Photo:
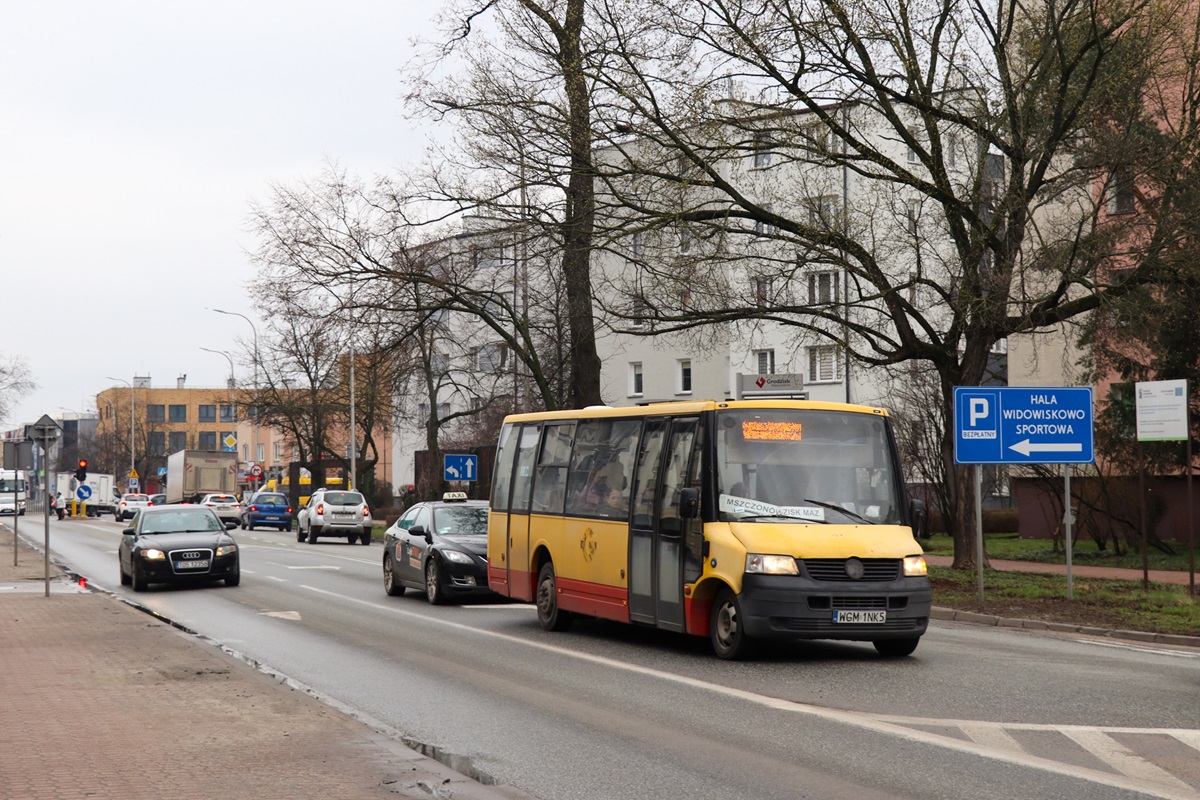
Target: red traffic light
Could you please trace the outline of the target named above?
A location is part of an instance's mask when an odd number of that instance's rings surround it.
[[[86,469],[88,465],[87,459],[79,459],[78,464],[79,469]]]

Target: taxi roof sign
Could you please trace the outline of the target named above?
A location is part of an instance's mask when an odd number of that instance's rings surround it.
[[[456,491],[452,492],[445,492],[442,498],[444,502],[464,502],[468,500],[467,493],[460,491]]]

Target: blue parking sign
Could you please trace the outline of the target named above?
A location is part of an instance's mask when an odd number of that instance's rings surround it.
[[[955,462],[962,464],[1047,464],[1090,463],[1094,461],[1092,387],[954,387]]]

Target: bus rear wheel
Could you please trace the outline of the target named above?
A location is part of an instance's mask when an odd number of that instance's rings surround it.
[[[728,588],[723,588],[717,594],[713,603],[710,621],[710,640],[714,652],[720,659],[735,660],[746,657],[751,652],[751,640],[747,635],[741,622],[741,612],[738,597]]]
[[[560,610],[557,600],[557,585],[554,567],[552,562],[548,562],[542,566],[539,574],[536,593],[537,611],[539,622],[545,631],[564,631],[569,628],[573,620],[573,614]]]

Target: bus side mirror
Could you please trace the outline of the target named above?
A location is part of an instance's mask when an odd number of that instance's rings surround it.
[[[696,518],[699,514],[699,498],[700,494],[698,488],[689,487],[683,488],[680,492],[679,505],[679,515],[681,519],[687,519]]]
[[[915,538],[922,539],[928,538],[927,524],[928,520],[924,501],[919,499],[910,499],[910,518],[912,525]]]

